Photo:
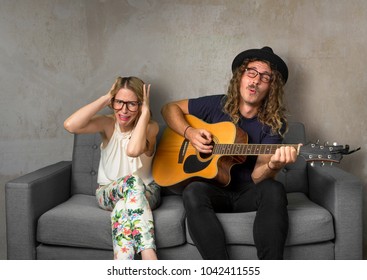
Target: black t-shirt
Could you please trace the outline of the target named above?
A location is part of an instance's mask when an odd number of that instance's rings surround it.
[[[197,98],[189,99],[188,106],[189,113],[208,123],[216,123],[226,121],[231,121],[230,116],[223,112],[223,107],[226,96],[224,95],[213,95],[211,96],[206,96]],[[271,128],[268,126],[261,123],[256,117],[249,119],[242,117],[237,125],[248,134],[248,144],[279,144],[283,141],[280,135],[271,133]],[[247,182],[252,182],[251,175],[253,169],[256,162],[257,156],[247,156],[246,161],[242,164],[238,164],[233,167],[231,174],[232,178],[231,183],[236,185],[240,184],[242,185]]]

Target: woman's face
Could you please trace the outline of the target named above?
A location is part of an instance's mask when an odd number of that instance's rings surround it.
[[[132,90],[125,88],[121,88],[117,93],[114,98],[113,103],[115,104],[112,104],[114,109],[116,119],[119,124],[122,131],[126,131],[131,130],[134,126],[136,118],[138,117],[140,104],[136,95]]]

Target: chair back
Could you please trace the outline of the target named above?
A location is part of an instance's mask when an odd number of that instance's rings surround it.
[[[100,157],[100,151],[101,137],[99,133],[94,134],[79,134],[74,136],[74,143],[72,161],[72,194],[82,194],[95,195],[95,191],[98,186],[97,181],[97,176]],[[308,187],[306,162],[301,158],[299,158],[296,163],[288,165],[278,174],[277,179],[285,185],[287,192],[301,192],[308,193]],[[294,144],[306,142],[305,131],[304,125],[299,122],[290,122],[288,132],[285,137],[284,143]],[[161,124],[158,141],[165,127]]]
[[[299,156],[296,162],[288,165],[279,172],[276,179],[284,184],[287,192],[302,192],[306,194],[308,193],[308,186],[307,165],[306,161],[301,157]],[[299,122],[289,122],[289,129],[284,139],[283,144],[293,144],[306,143],[306,139],[305,128],[303,124]]]
[[[74,137],[74,142],[72,160],[72,179],[71,190],[72,194],[82,194],[95,195],[95,191],[98,187],[97,180],[97,176],[100,157],[100,145],[102,141],[100,134],[96,133],[97,134],[76,134]]]

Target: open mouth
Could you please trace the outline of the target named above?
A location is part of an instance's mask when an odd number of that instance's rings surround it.
[[[255,95],[257,92],[256,88],[254,87],[248,87],[249,92],[251,95]]]
[[[119,121],[120,120],[125,122],[128,121],[130,118],[130,116],[126,115],[118,114]]]

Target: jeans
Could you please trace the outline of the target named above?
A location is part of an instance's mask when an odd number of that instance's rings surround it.
[[[257,211],[253,229],[254,242],[257,249],[257,254],[259,259],[283,259],[283,253],[288,231],[288,224],[287,199],[284,187],[281,183],[271,179],[267,179],[257,184],[249,183],[245,185],[239,186],[218,187],[205,182],[194,182],[190,184],[184,189],[183,194],[184,205],[186,210],[189,231],[191,236],[203,259],[219,259],[221,260],[229,258],[226,246],[225,235],[222,226],[215,213],[232,213]]]

